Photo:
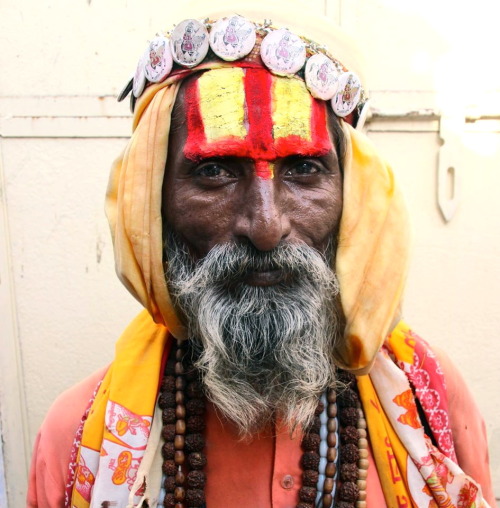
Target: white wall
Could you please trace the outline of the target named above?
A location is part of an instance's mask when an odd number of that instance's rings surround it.
[[[22,506],[25,460],[19,452],[25,437],[30,445],[48,407],[57,394],[112,358],[113,342],[139,308],[114,276],[111,242],[102,210],[109,165],[125,144],[130,128],[127,104],[116,104],[113,98],[129,78],[148,38],[177,21],[170,2],[129,0],[45,0],[2,0],[0,9],[0,233],[5,232],[0,251],[0,321],[1,375],[0,408],[10,408],[8,422],[2,412],[7,476],[12,506]],[[379,122],[369,124],[369,133],[397,169],[411,209],[415,233],[414,257],[405,304],[405,317],[422,337],[445,348],[461,369],[485,417],[490,438],[494,482],[500,495],[500,405],[495,403],[500,382],[500,351],[497,345],[500,270],[497,261],[500,251],[499,159],[500,129],[497,121],[465,125],[459,159],[462,193],[457,213],[449,224],[443,221],[436,204],[436,170],[439,149],[437,120]],[[474,2],[475,8],[461,13],[455,2],[368,0],[323,0],[306,4],[325,10],[355,36],[364,47],[374,106],[388,113],[428,107],[449,114],[500,113],[500,79],[488,59],[500,45],[492,36],[497,15],[485,1]]]
[[[7,490],[6,486],[4,466],[3,447],[2,441],[0,438],[0,507],[7,507]],[[0,436],[2,435],[2,431],[1,420],[0,423]]]

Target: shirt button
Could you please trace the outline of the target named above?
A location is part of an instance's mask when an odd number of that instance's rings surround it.
[[[294,484],[294,480],[292,476],[290,475],[286,475],[282,478],[281,482],[281,486],[285,489],[289,489],[288,490],[292,488]]]

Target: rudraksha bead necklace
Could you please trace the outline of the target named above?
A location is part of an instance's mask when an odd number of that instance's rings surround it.
[[[303,453],[301,463],[303,470],[302,481],[297,508],[366,508],[366,484],[368,461],[366,423],[356,389],[355,376],[343,371],[338,371],[338,377],[346,387],[337,394],[333,389],[328,389],[319,402],[313,422],[302,438]],[[205,399],[199,374],[191,364],[187,341],[177,341],[167,362],[162,382],[158,404],[162,412],[163,426],[162,435],[165,441],[162,448],[165,498],[163,504],[164,508],[205,508],[204,488],[206,480],[204,470],[207,460],[204,452],[205,408]]]

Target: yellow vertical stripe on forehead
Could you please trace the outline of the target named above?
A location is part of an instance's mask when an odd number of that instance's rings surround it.
[[[291,78],[274,78],[272,88],[272,109],[273,131],[274,139],[283,138],[287,137],[291,135],[295,135],[309,141],[311,140],[311,125],[312,103],[311,96],[307,90],[303,81]]]
[[[203,74],[198,81],[200,101],[199,105],[207,142],[212,142],[229,137],[245,138],[247,132],[244,125],[244,106],[245,102],[244,75],[243,68],[228,68],[220,69],[216,72],[208,72]]]

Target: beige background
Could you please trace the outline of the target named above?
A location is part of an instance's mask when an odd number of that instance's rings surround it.
[[[131,75],[149,37],[179,21],[170,2],[130,0],[45,0],[0,0],[0,431],[3,436],[3,457],[10,508],[23,506],[27,463],[34,437],[47,409],[58,393],[112,359],[114,341],[139,308],[114,276],[111,243],[103,212],[103,197],[111,162],[124,146],[131,127],[127,104],[117,104],[113,98]],[[462,371],[484,415],[490,440],[491,462],[496,491],[500,495],[500,355],[498,340],[500,226],[500,121],[493,119],[463,124],[465,116],[500,115],[500,78],[494,64],[500,47],[496,25],[500,10],[493,1],[476,1],[461,12],[455,1],[318,0],[305,3],[328,14],[357,39],[365,54],[373,107],[383,113],[393,114],[428,108],[455,124],[445,135],[447,151],[440,147],[438,118],[426,116],[411,120],[374,120],[368,125],[369,134],[392,163],[405,190],[414,223],[414,253],[405,302],[405,318],[425,339],[446,349]],[[454,165],[461,185],[457,211],[450,222],[444,222],[437,205],[437,169],[440,150],[442,165]],[[6,504],[0,459],[0,506]]]

